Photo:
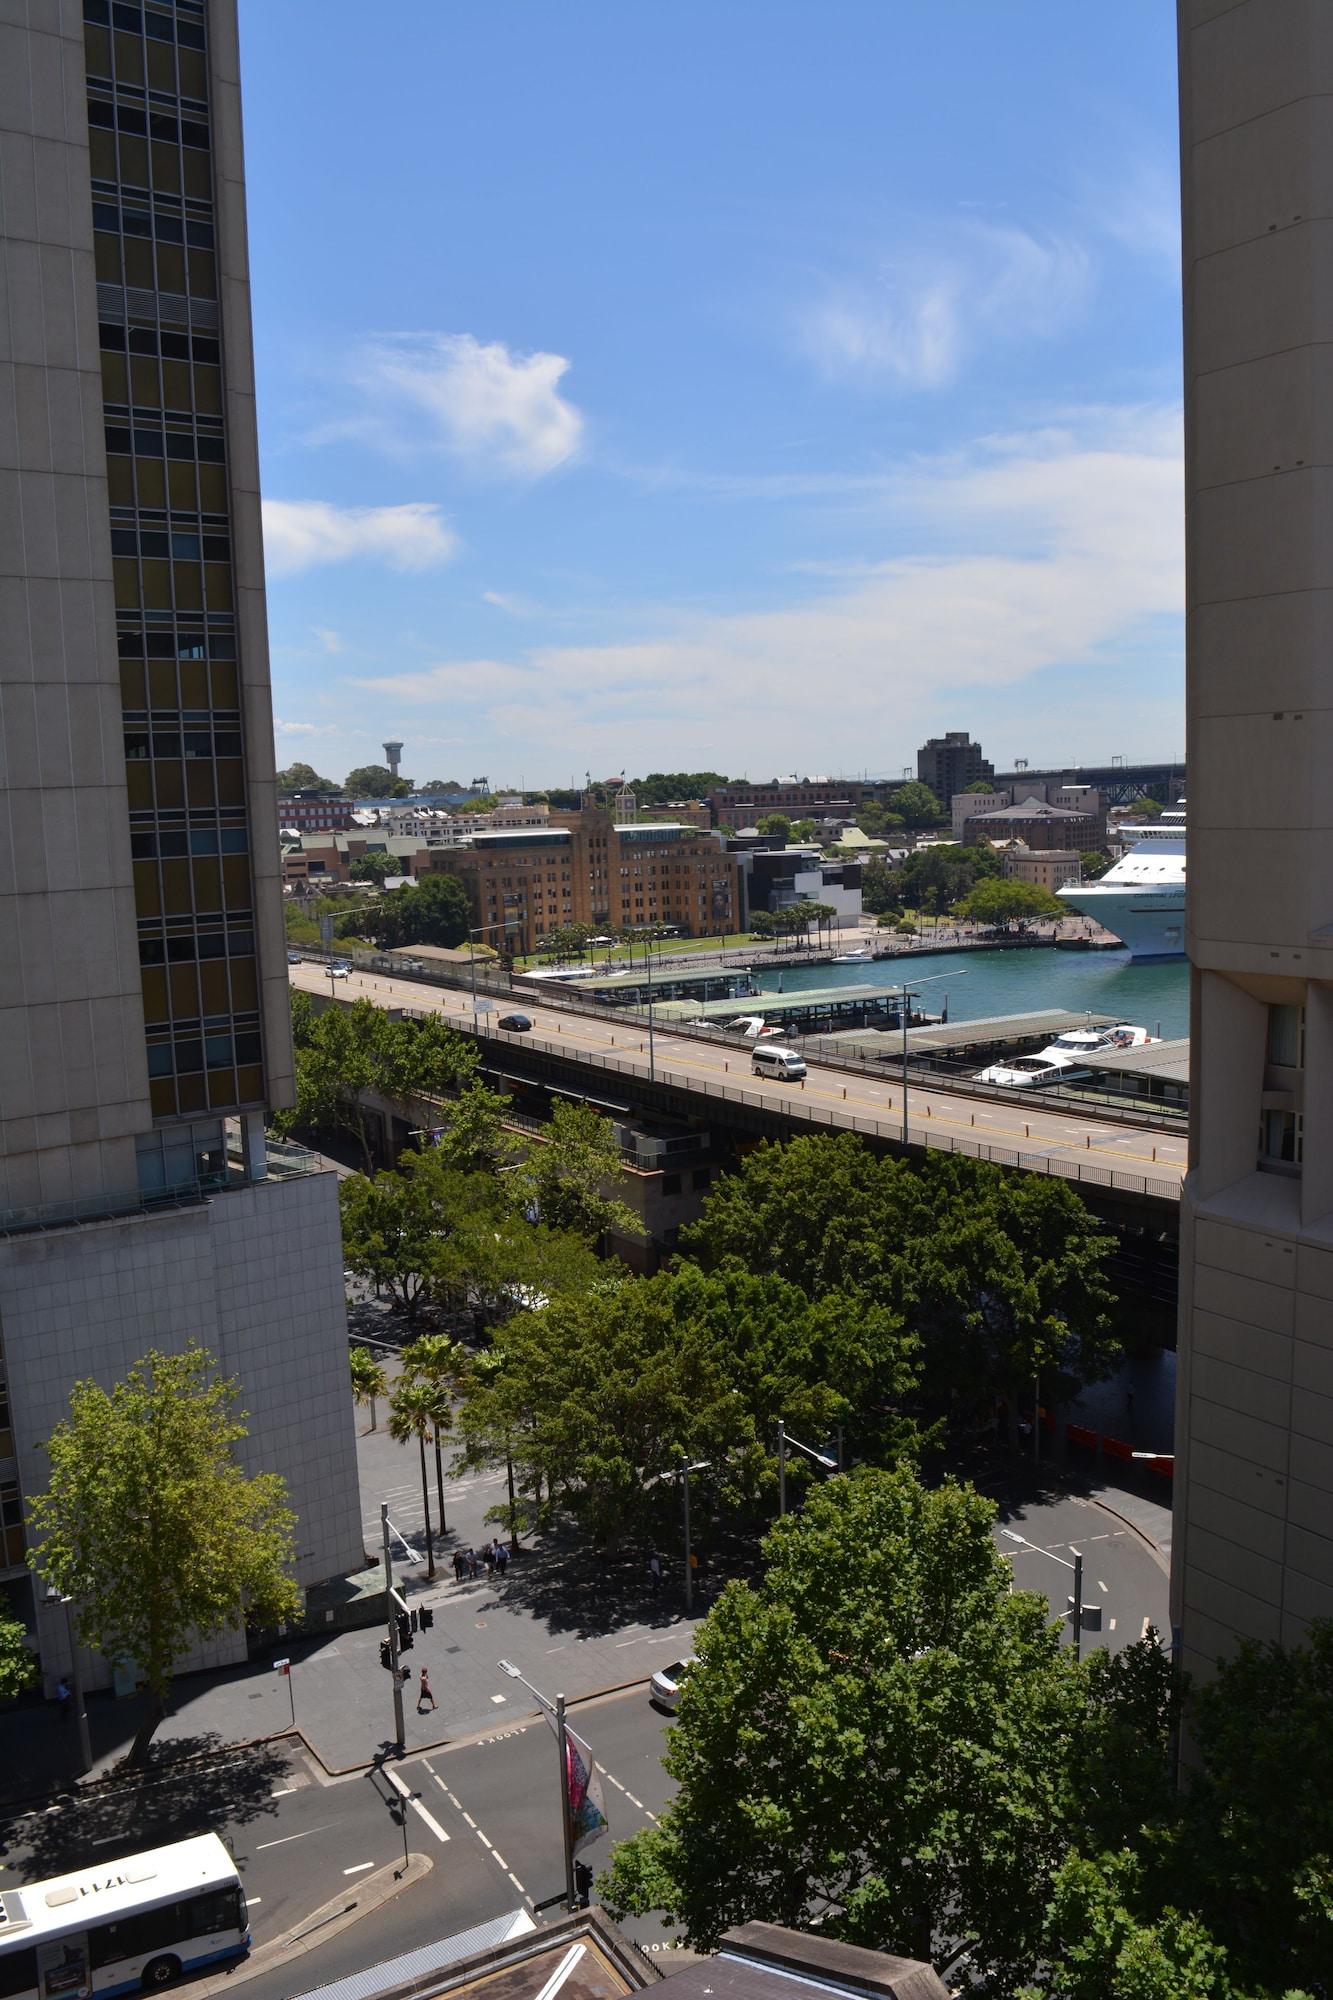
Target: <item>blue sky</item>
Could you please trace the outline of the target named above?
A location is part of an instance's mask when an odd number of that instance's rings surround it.
[[[385,10],[341,0],[240,0],[251,244],[278,752],[339,778],[398,735],[410,776],[566,785],[585,771],[716,768],[735,775],[901,770],[928,733],[969,726],[1001,765],[1179,754],[1184,737],[1174,10],[1157,0],[1094,9],[1036,0],[404,0]]]

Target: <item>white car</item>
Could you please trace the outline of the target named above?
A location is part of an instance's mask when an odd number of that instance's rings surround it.
[[[1039,1053],[1014,1057],[990,1066],[977,1074],[973,1081],[1015,1089],[1029,1089],[1086,1079],[1091,1073],[1070,1056],[1049,1049]]]
[[[351,975],[352,967],[346,963],[333,963],[328,967],[330,977],[334,979],[347,978]]]
[[[652,1705],[674,1713],[678,1707],[683,1683],[696,1657],[692,1654],[656,1671],[651,1677],[649,1685],[649,1698]]]

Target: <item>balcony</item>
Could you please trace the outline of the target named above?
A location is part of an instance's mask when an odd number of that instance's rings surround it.
[[[225,1167],[148,1191],[136,1188],[40,1204],[0,1209],[0,1237],[60,1229],[85,1224],[194,1206],[239,1188],[321,1171],[320,1159],[307,1149],[289,1141],[267,1137],[264,1175],[247,1176],[241,1152],[228,1149]]]

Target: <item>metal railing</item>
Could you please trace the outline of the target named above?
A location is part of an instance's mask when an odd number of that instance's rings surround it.
[[[39,1232],[198,1206],[218,1195],[244,1187],[264,1185],[263,1180],[289,1178],[321,1170],[318,1158],[307,1147],[271,1137],[267,1142],[265,1179],[252,1180],[231,1165],[241,1157],[230,1153],[228,1170],[197,1176],[157,1189],[113,1190],[100,1194],[0,1209],[0,1237]]]

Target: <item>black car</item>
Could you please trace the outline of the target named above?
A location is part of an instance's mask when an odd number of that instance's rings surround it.
[[[508,1013],[498,1017],[497,1024],[498,1028],[514,1032],[527,1032],[532,1029],[533,1023],[530,1017],[521,1013]]]

